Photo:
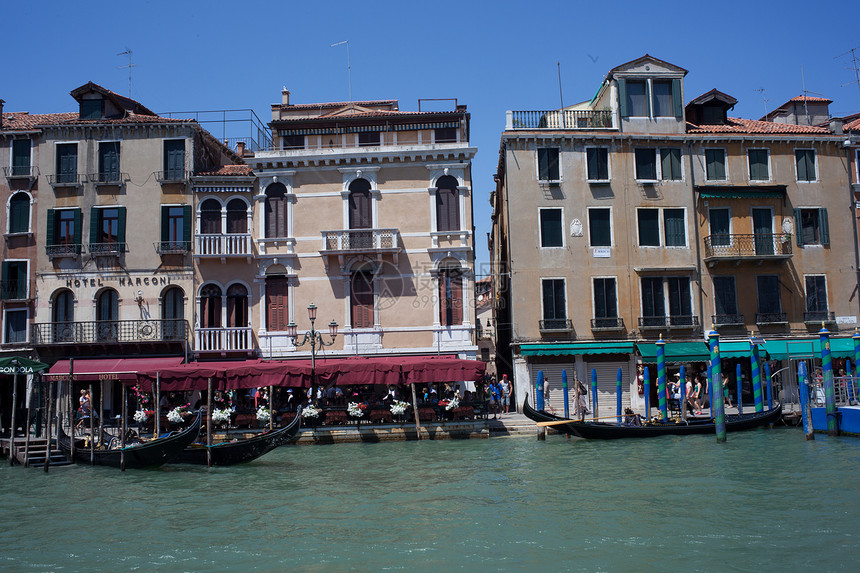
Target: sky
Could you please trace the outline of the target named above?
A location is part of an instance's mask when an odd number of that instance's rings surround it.
[[[478,275],[485,271],[491,210],[489,202],[507,110],[547,110],[591,99],[609,69],[647,54],[689,70],[684,82],[687,101],[715,88],[739,100],[730,116],[756,119],[802,92],[831,99],[830,113],[836,117],[860,111],[860,90],[849,50],[854,49],[860,66],[860,1],[838,0],[819,4],[799,1],[649,2],[586,2],[546,0],[537,4],[507,0],[483,2],[437,0],[433,2],[261,1],[228,2],[187,0],[119,2],[89,1],[83,4],[51,0],[7,3],[2,10],[4,44],[22,49],[4,61],[0,92],[7,112],[53,113],[77,109],[69,92],[90,80],[123,95],[129,95],[128,55],[117,55],[131,49],[131,97],[156,112],[252,109],[265,123],[271,119],[270,104],[280,102],[282,85],[291,90],[291,103],[339,101],[353,100],[398,99],[402,110],[418,110],[418,99],[454,98],[471,113],[471,145],[478,148],[472,167]],[[330,45],[349,40],[349,71],[346,45]]]

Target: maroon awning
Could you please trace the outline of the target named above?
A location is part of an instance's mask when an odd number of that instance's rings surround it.
[[[174,367],[182,362],[184,357],[168,357],[111,358],[95,359],[75,359],[72,365],[74,380],[81,381],[120,380],[127,383],[136,381],[139,372],[145,370]],[[47,376],[50,381],[64,380],[69,378],[70,360],[60,360],[49,369]]]
[[[213,389],[226,390],[226,375],[227,369],[241,363],[225,361],[223,362],[209,362],[180,364],[170,367],[157,367],[140,371],[137,379],[143,390],[151,393],[157,377],[161,391],[176,391],[207,390],[209,379],[212,379]]]
[[[420,384],[465,381],[480,381],[484,375],[486,367],[486,363],[476,360],[439,357],[407,357],[401,364],[401,368],[404,382]]]
[[[307,387],[311,385],[312,370],[309,360],[306,365],[303,361],[247,361],[226,369],[227,388],[238,389],[270,386],[287,387]]]

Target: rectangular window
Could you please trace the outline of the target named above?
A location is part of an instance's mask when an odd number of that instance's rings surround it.
[[[666,279],[670,320],[672,325],[688,325],[692,324],[692,303],[690,285],[690,279],[687,277],[670,277]]]
[[[90,244],[89,248],[91,253],[120,253],[125,251],[126,209],[122,207],[93,207],[91,211],[90,226]]]
[[[566,304],[565,279],[542,279],[542,286],[543,314],[544,328],[549,329],[562,329],[566,327]]]
[[[293,134],[293,135],[281,135],[282,149],[301,149],[305,148],[305,136]]]
[[[103,117],[104,103],[104,99],[85,99],[80,102],[80,119],[87,120],[96,119],[100,119]]]
[[[641,279],[642,289],[642,314],[645,326],[652,326],[664,324],[663,319],[665,316],[665,304],[663,284],[663,279],[658,277],[644,277]],[[659,317],[659,321],[652,320]]]
[[[541,247],[563,247],[563,242],[562,209],[540,209],[540,223]]]
[[[120,142],[99,142],[98,158],[99,164],[98,181],[103,183],[120,181]]]
[[[635,179],[643,181],[653,181],[657,180],[656,156],[656,150],[652,148],[640,148],[634,150],[635,162]]]
[[[163,161],[164,178],[170,180],[182,180],[185,176],[185,139],[177,140],[164,140]]]
[[[816,181],[815,151],[810,149],[799,149],[795,151],[796,167],[797,181],[802,181],[809,182]]]
[[[29,176],[31,172],[31,143],[29,139],[16,139],[12,141],[12,170],[11,172],[13,176]]]
[[[381,135],[379,131],[368,131],[364,132],[360,132],[358,138],[359,146],[379,146],[381,141]]]
[[[806,309],[807,313],[826,313],[828,310],[826,286],[826,281],[825,276],[821,275],[805,275],[806,299]],[[827,316],[822,316],[820,320],[825,320]]]
[[[724,149],[705,149],[706,171],[706,180],[718,181],[726,180],[726,154]]]
[[[714,276],[713,279],[714,286],[715,314],[721,316],[737,315],[738,311],[735,278],[734,276]],[[725,320],[721,321],[716,322],[725,322]]]
[[[654,117],[674,117],[674,101],[672,88],[673,84],[672,80],[652,80],[653,94],[653,113]]]
[[[81,228],[82,218],[80,209],[69,209],[55,210],[49,209],[47,215],[47,244],[50,250],[60,253],[80,253],[81,239]]]
[[[778,276],[772,275],[760,275],[756,277],[757,282],[758,310],[759,314],[773,315],[781,313],[781,305],[779,293],[779,281]],[[776,320],[766,320],[773,323]],[[773,318],[772,316],[767,318]]]
[[[174,251],[187,252],[191,247],[190,243],[191,239],[191,205],[180,205],[176,206],[162,205],[162,220],[161,235],[162,249],[168,251]]]
[[[452,326],[462,324],[463,320],[462,279],[461,273],[459,269],[445,269],[439,274],[440,300],[440,324],[443,326]]]
[[[559,160],[559,148],[537,148],[538,170],[538,179],[541,181],[560,181]]]
[[[28,288],[29,284],[28,267],[28,261],[2,261],[2,278],[0,278],[0,297],[4,300],[23,300],[28,298]]]
[[[3,341],[4,344],[21,344],[27,342],[27,332],[28,312],[25,308],[18,310],[6,310],[4,314]]]
[[[586,148],[587,162],[587,179],[590,181],[609,181],[608,148],[599,147],[597,148]]]
[[[659,219],[659,209],[642,208],[637,210],[639,246],[660,246]]]
[[[457,141],[457,128],[453,127],[447,127],[445,128],[435,128],[434,133],[434,139],[435,143],[449,143]]]
[[[768,162],[768,157],[769,153],[767,149],[748,149],[749,180],[754,181],[767,181],[770,179]]]
[[[663,209],[664,231],[665,246],[676,247],[686,247],[685,220],[684,209]]]
[[[610,209],[606,208],[592,208],[588,210],[589,222],[589,237],[591,246],[611,246],[611,218]]]
[[[682,180],[681,161],[681,150],[678,148],[666,148],[660,150],[661,156],[661,180]]]
[[[370,272],[364,271],[353,273],[351,283],[351,324],[352,328],[372,328],[374,325],[374,297],[373,276]]]
[[[710,242],[712,246],[729,246],[731,243],[730,226],[730,212],[728,208],[711,208],[708,212],[710,232]]]
[[[56,144],[56,179],[58,183],[75,183],[77,180],[77,143]]]
[[[617,323],[616,319],[618,316],[617,307],[616,278],[593,278],[594,292],[594,316],[596,320],[595,324],[598,328],[603,327],[614,327]]]
[[[647,85],[646,80],[626,80],[626,110],[628,116],[639,117],[649,117],[648,108]]]
[[[797,246],[814,245],[818,245],[829,246],[829,224],[827,210],[822,208],[799,208],[795,210],[795,223],[797,235]]]
[[[288,300],[288,283],[286,277],[267,277],[265,282],[266,294],[266,310],[267,318],[266,327],[269,332],[282,332],[287,330],[287,325],[289,321]]]

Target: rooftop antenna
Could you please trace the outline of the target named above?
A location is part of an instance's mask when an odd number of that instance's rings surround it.
[[[560,61],[557,62],[558,72],[559,92],[560,98],[560,102],[561,110],[563,110],[564,109],[562,92],[562,85],[560,71]]]
[[[125,51],[121,52],[116,55],[120,56],[127,55],[128,57],[128,64],[124,66],[120,66],[116,69],[128,69],[128,82],[129,80],[128,97],[131,98],[132,96],[132,68],[137,66],[131,62],[132,52],[130,48],[126,47]]]
[[[767,102],[771,100],[766,99],[765,94],[765,88],[762,87],[753,91],[760,92],[761,94],[762,101],[763,103],[764,113],[762,117],[766,119],[768,114],[767,103]]]
[[[351,68],[350,63],[349,44],[349,40],[343,41],[331,44],[330,47],[334,47],[345,44],[346,45],[347,57],[348,76],[349,92],[349,102],[352,103],[351,86]]]
[[[845,69],[853,70],[856,78],[854,81],[842,84],[841,88],[853,84],[857,84],[859,90],[860,88],[860,69],[858,69],[858,59],[856,54],[856,50],[860,49],[860,47],[855,47],[835,57],[840,58],[849,54],[851,55],[852,65]]]

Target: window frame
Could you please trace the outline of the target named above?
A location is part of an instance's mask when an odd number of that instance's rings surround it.
[[[162,140],[162,159],[163,175],[166,180],[179,180],[184,179],[186,168],[186,160],[187,152],[186,139],[182,138],[166,138]],[[178,156],[178,149],[168,149],[172,145],[177,145],[181,143],[182,149],[182,168],[170,167],[171,161],[170,153],[176,153]]]
[[[813,273],[811,274],[804,274],[804,312],[830,312],[829,303],[827,278],[826,274]],[[823,293],[824,308],[811,309],[809,306],[809,296],[810,292],[808,280],[811,279],[821,279],[823,283],[821,290]]]
[[[613,218],[612,209],[611,207],[600,207],[594,206],[592,207],[587,207],[588,233],[588,241],[589,247],[614,247],[614,230],[612,222]],[[594,244],[593,237],[594,227],[592,223],[592,211],[608,211],[608,222],[609,228],[608,232],[609,240],[608,244]]]
[[[567,295],[567,281],[565,277],[541,277],[541,292],[540,296],[541,304],[541,319],[545,321],[550,320],[569,320],[569,315],[568,309],[569,299]],[[563,316],[558,316],[557,308],[555,304],[557,301],[557,296],[559,291],[553,288],[552,294],[554,310],[557,310],[552,317],[547,316],[546,299],[546,286],[549,282],[555,285],[560,283],[562,287],[560,291],[564,298],[563,311]]]
[[[660,208],[654,207],[636,207],[636,214],[637,236],[637,246],[647,248],[658,248],[663,246],[661,239],[661,225]],[[651,212],[652,211],[656,212],[655,222],[656,224],[656,234],[657,244],[643,244],[642,239],[642,228],[643,230],[641,215],[640,214],[645,211]]]
[[[634,149],[634,181],[641,182],[654,183],[659,181],[659,177],[657,155],[658,148],[654,147],[638,147]],[[651,153],[650,159],[653,166],[654,178],[648,178],[640,177],[639,168],[639,161],[640,153],[646,153],[650,151]]]
[[[55,142],[54,149],[55,176],[57,183],[75,183],[80,172],[79,165],[80,158],[78,142]],[[73,172],[63,171],[62,159],[60,151],[61,147],[65,149],[74,149],[74,166],[75,168]]]
[[[707,212],[708,230],[708,237],[725,236],[726,238],[725,242],[716,243],[712,238],[711,240],[711,245],[722,247],[731,246],[733,243],[733,226],[732,211],[730,206],[709,207]],[[714,233],[711,216],[712,211],[727,211],[728,229],[728,233]]]
[[[564,218],[563,207],[541,207],[538,209],[539,213],[539,233],[540,249],[556,249],[565,247]],[[547,236],[544,232],[545,227],[544,212],[559,212],[558,225],[558,230],[559,244],[545,245],[545,239]]]
[[[683,149],[679,147],[661,147],[657,149],[659,154],[658,169],[659,169],[658,176],[660,181],[684,181],[683,153]],[[679,172],[677,178],[667,176],[663,167],[664,156],[663,152],[676,151],[678,152],[678,168]]]
[[[361,131],[357,134],[356,141],[358,147],[378,147],[383,145],[383,141],[382,132],[378,130],[371,130],[367,131]]]
[[[8,235],[23,235],[32,233],[32,214],[33,198],[27,191],[21,190],[12,190],[7,201],[7,228],[6,230]],[[21,226],[19,218],[23,218],[23,214],[19,215],[16,214],[16,209],[13,204],[13,199],[20,196],[26,197],[26,220],[25,225]],[[23,230],[17,230],[20,225]]]
[[[591,183],[606,183],[611,181],[611,171],[609,157],[609,146],[587,146],[585,149],[585,160],[586,182]],[[596,153],[595,157],[598,164],[596,165],[597,173],[597,177],[592,177],[591,168],[592,163],[591,158],[591,153]],[[605,177],[600,177],[601,166],[599,163],[602,155],[605,160],[604,166],[605,170]]]
[[[748,180],[751,182],[768,182],[772,181],[771,156],[770,149],[766,148],[747,148],[747,170]],[[767,172],[767,177],[762,179],[754,179],[752,171],[751,152],[764,152],[766,160],[764,166]]]
[[[2,344],[6,345],[17,344],[27,344],[30,342],[29,335],[30,311],[28,307],[19,308],[3,308],[3,323]],[[9,314],[13,314],[24,313],[24,317],[23,340],[9,341],[8,336]]]
[[[737,291],[737,280],[735,275],[711,275],[712,282],[714,306],[714,315],[739,315],[739,309]],[[719,309],[717,305],[719,300],[717,284],[717,279],[723,280],[724,279],[730,279],[732,284],[732,293],[734,308],[734,312],[719,312]],[[725,311],[727,309],[721,309]]]
[[[29,176],[33,171],[33,156],[34,148],[33,141],[29,138],[19,138],[11,139],[10,146],[9,164],[10,168],[9,173],[14,176]],[[22,142],[26,142],[28,147],[26,155],[26,165],[22,164],[16,164],[16,158],[22,156],[16,156],[16,145]]]
[[[618,291],[618,281],[616,276],[593,276],[591,281],[592,285],[592,316],[595,320],[602,319],[615,319],[619,318]],[[608,281],[612,280],[612,292],[614,303],[615,316],[598,316],[597,294],[598,292],[597,281]],[[604,284],[603,289],[604,295],[607,293],[605,283]]]
[[[757,314],[777,314],[783,312],[779,275],[775,274],[764,274],[760,275],[756,275],[756,306]],[[763,310],[761,304],[762,300],[761,295],[761,286],[762,288],[761,280],[766,278],[775,279],[776,293],[776,300],[778,308],[776,312],[765,310]]]
[[[813,148],[794,148],[794,161],[796,182],[801,183],[814,183],[819,181],[819,174],[817,156],[816,150]],[[808,178],[800,179],[800,165],[798,153],[803,151],[805,157],[809,157],[811,153],[812,163],[812,169],[813,171],[812,178]]]
[[[809,207],[799,206],[794,209],[796,240],[797,245],[802,248],[811,247],[821,247],[830,246],[829,218],[827,208],[821,207]],[[814,240],[810,242],[807,241],[803,231],[806,227],[804,224],[804,214],[810,214],[816,212],[812,217],[815,236]]]
[[[461,326],[465,318],[463,288],[464,278],[463,269],[459,267],[444,267],[439,270],[438,276],[439,298],[439,317],[440,325],[444,327]]]
[[[561,151],[559,147],[537,147],[535,151],[536,179],[538,183],[547,184],[560,183],[563,177],[562,173],[561,156]],[[543,173],[541,157],[543,151],[544,154],[555,155],[555,162],[556,178],[552,179],[552,156],[546,157],[546,178],[542,177]]]
[[[120,181],[122,177],[122,142],[119,140],[101,140],[97,142],[96,156],[97,170],[97,181],[103,183]],[[109,145],[116,146],[116,150],[117,158],[115,171],[112,167],[109,172],[105,167],[105,159],[109,151],[104,152],[101,150]]]
[[[646,78],[625,78],[625,86],[624,90],[626,117],[631,118],[650,118],[652,111],[650,99],[650,81]],[[633,114],[634,102],[631,97],[629,88],[633,84],[642,84],[643,88],[643,92],[641,95],[644,111],[643,115]],[[635,95],[640,98],[640,93]]]
[[[2,295],[0,299],[12,301],[28,300],[31,296],[30,289],[30,259],[4,259],[2,262],[2,277],[0,277],[0,284],[2,284]],[[23,266],[23,271],[18,271],[14,274],[19,277],[23,275],[23,290],[19,284],[15,291],[14,295],[8,297],[9,291],[7,285],[7,281],[21,279],[10,279],[7,275],[7,271],[14,267],[16,270]]]
[[[436,182],[435,192],[436,230],[438,232],[456,233],[461,231],[462,221],[460,210],[460,196],[459,183],[455,177],[448,175],[439,178]],[[449,178],[453,185],[442,187],[440,183],[448,183],[445,178]]]
[[[710,147],[703,150],[704,167],[705,175],[705,180],[710,182],[729,181],[728,156],[726,148],[718,147]],[[721,178],[717,177],[712,177],[710,171],[708,157],[709,153],[713,153],[716,152],[721,152],[722,158],[723,173]]]

